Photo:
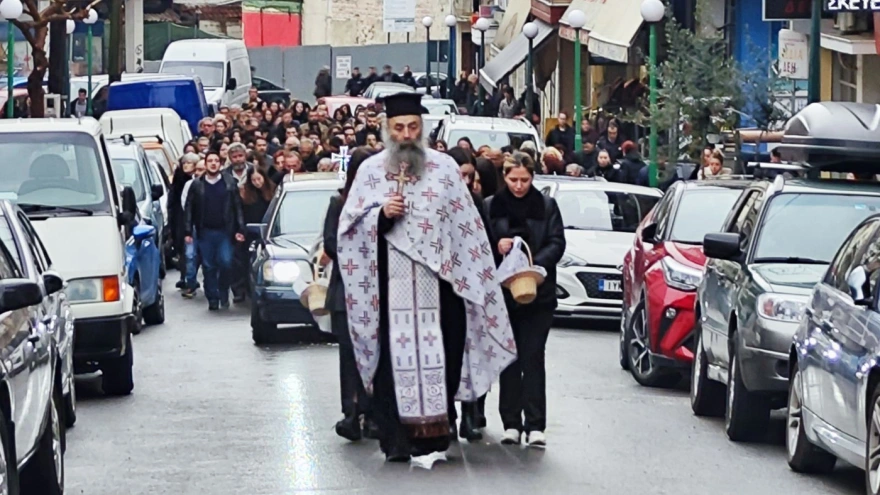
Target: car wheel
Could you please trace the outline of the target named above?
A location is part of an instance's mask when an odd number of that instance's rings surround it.
[[[723,385],[708,378],[707,374],[708,364],[702,339],[702,328],[698,314],[695,319],[694,330],[696,337],[694,360],[691,371],[690,404],[695,416],[721,417],[724,413],[724,389]]]
[[[19,495],[20,491],[19,477],[16,454],[12,439],[14,428],[7,418],[4,412],[0,409],[0,471],[0,493],[4,493],[10,495]]]
[[[631,337],[630,336],[628,330],[628,325],[627,321],[628,319],[626,310],[623,310],[621,314],[620,330],[619,332],[620,336],[619,347],[619,362],[622,370],[627,371],[629,370],[629,356],[627,352],[627,343]]]
[[[266,322],[260,317],[259,310],[255,302],[252,301],[251,306],[251,317],[252,337],[254,344],[259,345],[264,344],[269,342],[277,329],[277,325],[272,323]]]
[[[730,362],[726,398],[725,421],[725,430],[730,440],[736,442],[750,440],[766,433],[769,422],[771,408],[768,401],[764,398],[748,391],[742,379],[735,344],[731,341],[730,348]]]
[[[65,426],[69,428],[73,427],[77,419],[76,393],[73,372],[71,371],[70,377],[69,392],[64,399],[64,414]]]
[[[143,310],[143,318],[146,325],[158,325],[164,323],[165,319],[164,297],[161,279],[158,283],[157,298],[154,303]]]
[[[874,385],[870,397],[870,401],[868,405],[868,416],[867,423],[868,438],[866,444],[866,457],[865,471],[867,492],[872,495],[876,495],[880,494],[880,382]]]
[[[832,471],[836,463],[836,457],[811,443],[805,433],[802,416],[803,408],[801,394],[802,386],[802,375],[795,366],[794,372],[789,384],[789,394],[786,427],[786,443],[788,464],[792,470],[802,473],[828,473]]]
[[[132,341],[130,335],[126,337],[126,350],[123,356],[103,362],[101,365],[102,377],[102,386],[104,393],[108,395],[119,396],[129,395],[133,389],[133,354]]]
[[[60,387],[55,386],[53,390],[46,424],[38,443],[37,449],[33,456],[24,468],[21,481],[22,491],[29,494],[62,495],[64,491],[64,442],[65,428],[62,418],[62,399]]]
[[[681,378],[679,374],[659,367],[653,361],[650,350],[650,333],[648,329],[645,299],[641,299],[629,319],[627,327],[627,336],[626,351],[629,362],[629,369],[633,377],[640,385],[650,387],[669,387],[678,382]]]
[[[132,334],[137,335],[140,333],[143,327],[143,308],[140,296],[139,287],[139,280],[136,275],[133,281],[133,293],[132,310],[135,320],[134,326],[132,329]]]

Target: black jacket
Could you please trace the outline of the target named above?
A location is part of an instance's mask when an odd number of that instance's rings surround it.
[[[325,308],[330,311],[337,312],[342,312],[346,311],[344,287],[343,281],[341,275],[341,271],[338,266],[337,243],[337,234],[339,222],[339,217],[344,204],[341,194],[336,194],[331,198],[328,209],[325,216],[323,235],[323,248],[326,255],[333,261],[334,265],[329,283],[326,297]]]
[[[245,235],[245,223],[243,217],[243,212],[239,189],[236,180],[228,174],[221,173],[220,176],[225,185],[228,197],[226,203],[226,210],[223,214],[224,218],[225,230],[231,237],[238,233]],[[188,192],[185,208],[185,236],[192,236],[194,231],[198,232],[202,229],[203,221],[205,176],[195,179]]]
[[[637,151],[634,150],[629,153],[620,161],[621,169],[625,178],[625,182],[632,184],[637,184],[639,173],[644,166],[646,165]]]
[[[168,217],[168,224],[175,242],[179,243],[183,241],[185,226],[185,205],[182,204],[182,192],[186,183],[193,178],[184,172],[182,167],[177,167],[174,173],[167,205]]]
[[[393,83],[402,83],[402,78],[398,74],[391,72],[393,73],[384,73],[378,76],[378,81]]]
[[[313,94],[317,98],[331,96],[332,92],[332,79],[329,72],[322,70],[318,74],[315,80],[315,90]]]
[[[358,96],[363,93],[366,88],[366,80],[360,75],[352,76],[346,83],[345,92],[351,96]]]
[[[619,163],[614,163],[604,168],[596,164],[591,168],[585,174],[590,177],[603,177],[607,182],[626,183],[627,179],[626,174]]]
[[[545,145],[549,147],[554,147],[558,144],[562,144],[565,148],[566,152],[571,153],[575,152],[574,148],[575,134],[573,127],[567,127],[563,130],[557,126],[549,132]]]
[[[486,208],[491,221],[492,245],[498,265],[502,258],[497,249],[497,241],[504,238],[522,237],[531,250],[534,264],[543,267],[547,273],[545,280],[538,288],[536,300],[526,307],[553,309],[557,307],[556,288],[556,266],[564,253],[566,245],[563,223],[559,209],[554,199],[543,195],[533,187],[524,199],[518,200],[505,187],[486,201]],[[510,206],[514,201],[526,201],[526,214],[524,222],[510,213],[516,210]],[[518,304],[514,302],[509,292],[505,289],[505,299],[509,309],[517,308]]]

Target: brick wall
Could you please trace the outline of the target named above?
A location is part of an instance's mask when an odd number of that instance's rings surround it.
[[[328,44],[332,46],[351,46],[387,43],[387,36],[382,25],[383,0],[303,0],[303,45]],[[410,41],[425,41],[425,30],[421,25],[421,18],[430,15],[435,20],[430,33],[432,39],[447,39],[448,29],[444,23],[444,17],[450,12],[447,2],[432,0],[418,0],[416,11],[416,30],[410,34]],[[391,33],[391,43],[406,41],[406,33]]]

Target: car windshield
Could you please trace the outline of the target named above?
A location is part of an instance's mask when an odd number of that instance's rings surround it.
[[[840,245],[856,225],[869,216],[880,212],[880,197],[824,194],[804,194],[784,193],[773,197],[767,208],[756,245],[754,256],[754,261],[779,259],[806,260],[829,263],[837,251]]]
[[[270,237],[289,235],[299,237],[305,237],[318,236],[323,227],[323,214],[327,209],[330,199],[337,191],[334,188],[325,190],[307,190],[287,192],[282,198],[271,230]],[[316,214],[304,214],[304,212],[320,212]]]
[[[163,63],[161,67],[161,73],[182,75],[187,76],[198,76],[205,88],[216,88],[224,86],[223,79],[223,64],[219,62],[179,62],[169,61]]]
[[[555,198],[560,210],[564,226],[568,229],[581,230],[592,230],[622,232],[634,232],[642,219],[658,201],[660,197],[619,192],[593,191],[579,190],[575,191],[560,191],[556,194]]]
[[[172,174],[171,173],[171,167],[168,161],[167,157],[162,149],[146,149],[145,151],[149,159],[159,164],[160,168],[168,175]]]
[[[9,199],[24,205],[28,204],[58,207],[72,207],[94,211],[109,211],[109,200],[105,187],[103,166],[95,139],[91,135],[81,132],[32,132],[28,133],[0,133],[0,153],[5,159],[0,161],[0,199]]]
[[[677,209],[670,235],[671,241],[689,244],[701,245],[705,234],[720,231],[724,221],[742,191],[738,189],[716,189],[700,189],[684,192]]]
[[[120,187],[130,186],[133,190],[137,201],[140,202],[146,199],[146,192],[144,186],[145,182],[141,168],[135,159],[119,158],[111,158],[114,176]]]
[[[500,149],[506,146],[512,146],[518,149],[521,144],[525,141],[535,141],[534,136],[528,134],[498,131],[487,129],[482,129],[478,130],[454,130],[449,133],[449,137],[446,141],[451,146],[455,146],[459,139],[468,138],[473,146],[474,150],[478,149],[483,146],[489,146],[495,149]]]

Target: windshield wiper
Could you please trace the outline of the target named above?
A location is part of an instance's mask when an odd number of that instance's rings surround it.
[[[830,263],[827,261],[819,260],[806,257],[764,257],[754,259],[753,262],[758,263],[789,263],[812,264],[819,264],[826,265]]]
[[[94,214],[94,212],[90,210],[82,208],[47,205],[41,204],[19,203],[18,205],[24,212],[34,212],[41,211],[45,212],[54,211],[61,211],[81,213],[90,216]]]

